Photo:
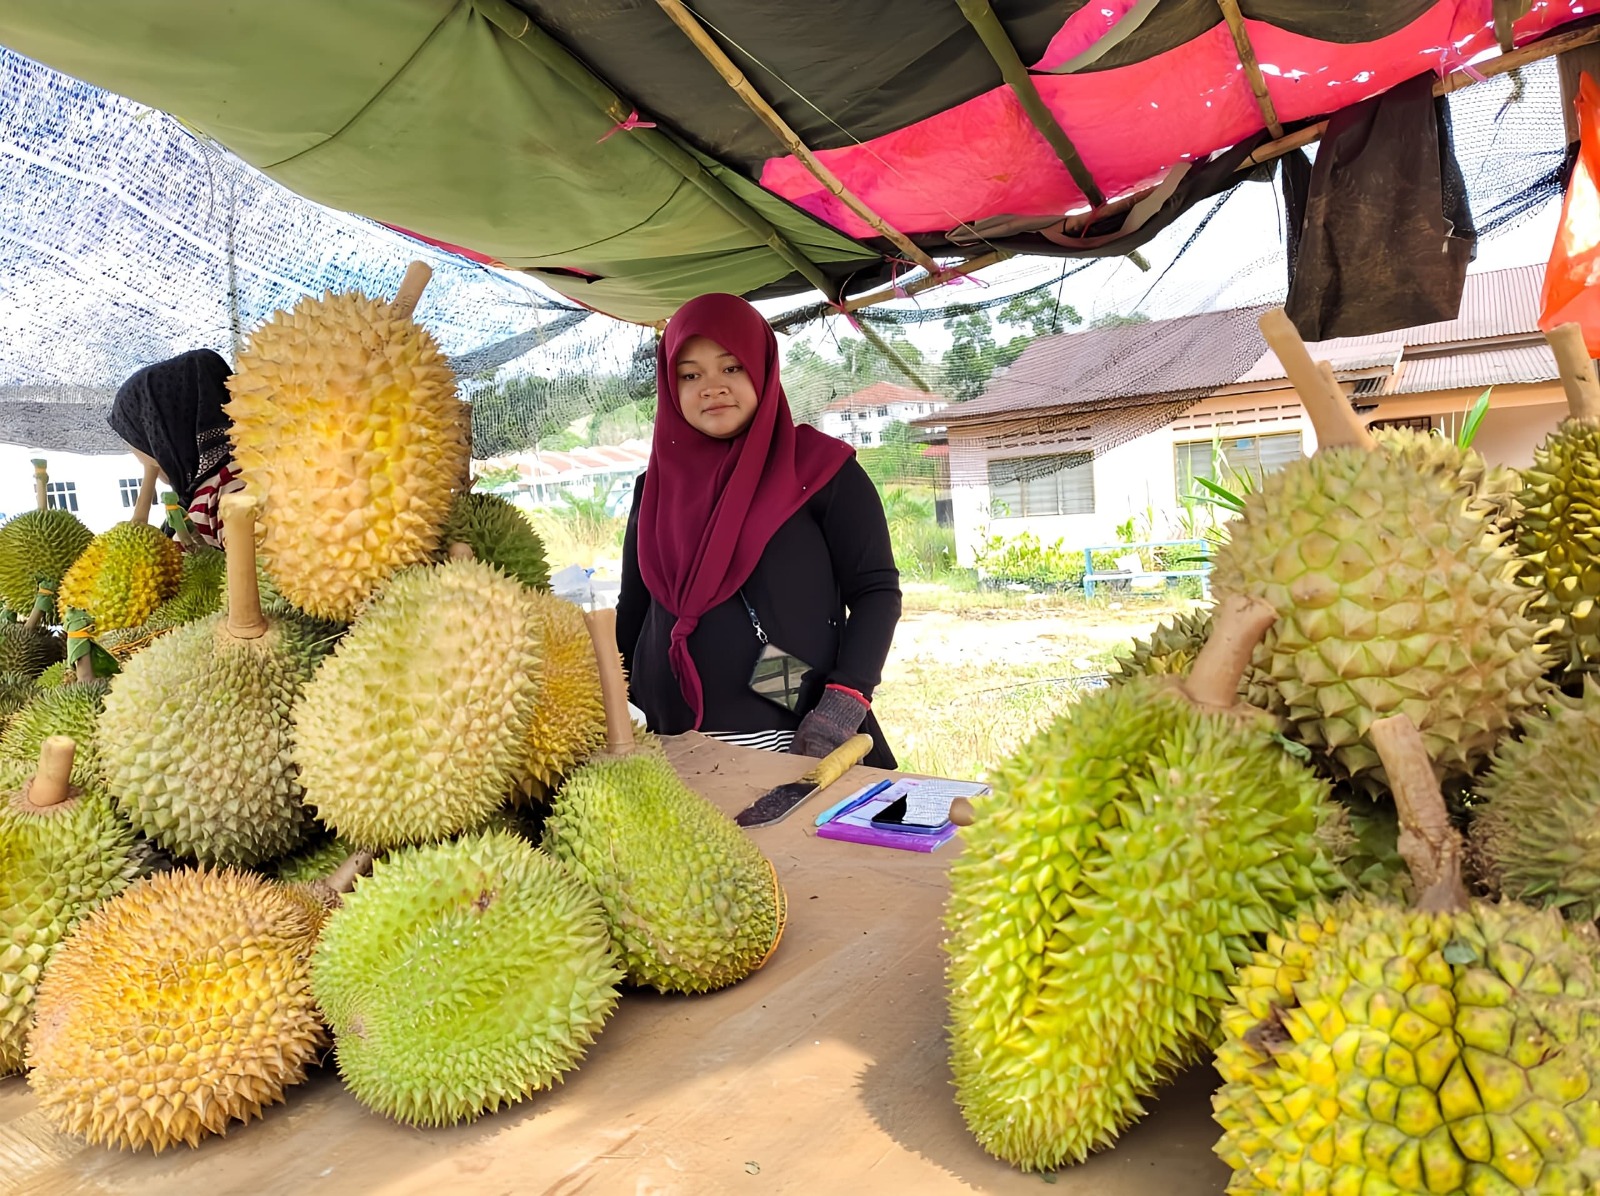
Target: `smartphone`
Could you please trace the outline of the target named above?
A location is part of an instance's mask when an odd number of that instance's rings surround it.
[[[947,816],[932,824],[907,821],[908,803],[907,796],[903,796],[869,819],[871,825],[887,829],[918,834],[938,834],[949,824]],[[912,816],[927,816],[925,810],[913,812]],[[947,815],[948,804],[944,807]]]

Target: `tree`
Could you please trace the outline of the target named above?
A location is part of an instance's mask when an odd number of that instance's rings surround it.
[[[1001,322],[1014,326],[1027,328],[1031,333],[1030,339],[1062,333],[1066,327],[1081,324],[1081,316],[1071,305],[1060,303],[1055,293],[1044,291],[1016,296],[1001,308],[998,317]]]
[[[1093,329],[1141,324],[1150,322],[1150,316],[1137,312],[1130,313],[1110,313],[1096,318],[1089,326]]]

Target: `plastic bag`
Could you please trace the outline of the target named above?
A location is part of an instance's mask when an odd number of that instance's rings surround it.
[[[1600,357],[1600,267],[1600,87],[1586,71],[1580,77],[1576,102],[1580,133],[1579,151],[1564,199],[1561,218],[1543,283],[1539,327],[1546,332],[1568,321],[1580,324],[1590,356]]]

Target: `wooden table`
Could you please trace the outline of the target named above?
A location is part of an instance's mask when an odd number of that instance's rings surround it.
[[[790,899],[790,922],[779,951],[764,969],[731,989],[689,998],[628,991],[582,1064],[558,1088],[477,1122],[442,1130],[411,1129],[367,1111],[343,1090],[331,1062],[260,1120],[202,1144],[153,1156],[90,1147],[53,1131],[37,1111],[21,1077],[0,1081],[0,1193],[256,1194],[355,1193],[520,1193],[845,1194],[985,1192],[1109,1196],[1215,1196],[1229,1175],[1210,1151],[1218,1132],[1208,1113],[1214,1074],[1202,1068],[1180,1080],[1116,1149],[1049,1177],[1023,1174],[986,1155],[968,1133],[955,1105],[946,1060],[941,916],[955,841],[928,855],[817,839],[811,821],[826,803],[887,774],[861,768],[780,824],[753,833],[777,867]],[[805,769],[795,758],[734,748],[691,734],[668,742],[669,756],[688,782],[729,813]]]

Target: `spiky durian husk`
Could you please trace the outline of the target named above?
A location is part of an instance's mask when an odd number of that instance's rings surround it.
[[[64,660],[49,666],[33,679],[32,685],[37,692],[77,682],[75,670],[70,670]]]
[[[1534,464],[1523,472],[1525,487],[1520,497],[1523,510],[1519,525],[1519,546],[1524,562],[1524,580],[1537,591],[1534,613],[1558,621],[1552,643],[1556,665],[1570,672],[1600,672],[1600,426],[1569,418],[1535,451]]]
[[[511,503],[498,496],[475,492],[457,495],[441,538],[442,547],[461,541],[471,547],[477,559],[499,567],[532,589],[549,590],[549,573],[542,540],[524,514]]]
[[[65,658],[65,641],[43,627],[28,628],[22,623],[0,623],[0,674],[18,674],[29,677],[36,676],[51,664]]]
[[[120,892],[136,877],[132,830],[113,813],[108,798],[92,784],[54,806],[39,808],[27,802],[25,790],[33,770],[10,762],[0,762],[0,1076],[21,1070],[38,981],[61,941],[97,903]]]
[[[455,489],[465,478],[469,452],[467,411],[456,395],[454,376],[430,333],[382,301],[331,292],[276,315],[252,334],[228,383],[234,460],[262,505],[261,560],[287,599],[314,617],[350,622],[376,588],[398,569],[427,561],[438,547]]]
[[[167,632],[220,611],[225,597],[226,555],[217,549],[202,547],[183,552],[181,577],[176,594],[158,607],[139,627],[118,629],[96,635],[96,642],[119,661],[125,660]]]
[[[4,731],[14,713],[27,704],[39,691],[36,684],[36,679],[16,674],[0,674],[0,731]]]
[[[1554,912],[1478,902],[1457,913],[1428,914],[1382,903],[1349,901],[1291,921],[1240,973],[1215,1063],[1224,1083],[1212,1100],[1216,1119],[1225,1131],[1215,1150],[1236,1171],[1228,1192],[1285,1195],[1335,1192],[1442,1193],[1591,1192],[1600,1182],[1600,980],[1594,927],[1565,924]]]
[[[0,525],[0,599],[21,618],[33,610],[39,584],[56,591],[62,578],[94,537],[87,527],[72,512],[50,509],[19,514]]]
[[[282,883],[305,884],[327,879],[349,855],[358,850],[356,846],[334,836],[324,834],[295,853],[279,859],[268,871]]]
[[[89,613],[98,633],[139,626],[163,603],[176,593],[182,570],[181,553],[176,543],[154,526],[124,522],[95,537],[63,577],[58,597],[59,609],[77,608]]]
[[[28,1044],[29,1079],[41,1112],[60,1129],[98,1144],[159,1150],[225,1131],[231,1120],[250,1121],[302,1079],[326,1041],[311,992],[309,960],[326,911],[308,892],[238,871],[183,870],[156,875],[97,907],[60,949],[38,991],[36,1025]]]
[[[1521,512],[1519,497],[1524,482],[1516,469],[1498,465],[1492,466],[1474,449],[1462,447],[1443,435],[1406,428],[1383,428],[1372,432],[1379,445],[1414,469],[1435,475],[1456,488],[1456,492],[1482,510],[1500,527],[1510,529]]]
[[[1186,676],[1211,633],[1212,613],[1209,609],[1184,612],[1160,623],[1148,638],[1134,641],[1128,653],[1117,658],[1106,680],[1113,686],[1124,684],[1138,677],[1158,675]],[[1241,679],[1238,697],[1249,705],[1276,713],[1282,713],[1283,704],[1269,675],[1252,665]]]
[[[947,912],[952,1068],[966,1123],[986,1150],[1026,1170],[1049,1170],[1105,1146],[1144,1110],[1140,1100],[1213,1043],[1237,959],[1247,958],[1254,936],[1340,882],[1316,842],[1328,786],[1281,748],[1269,716],[1203,712],[1170,692],[1170,683],[1153,678],[1090,693],[997,770],[953,867]]]
[[[1369,785],[1385,778],[1367,731],[1376,718],[1404,712],[1417,724],[1436,767],[1445,779],[1471,775],[1522,711],[1545,700],[1545,623],[1526,614],[1531,594],[1514,580],[1520,566],[1481,505],[1462,496],[1460,482],[1445,472],[1420,472],[1386,451],[1334,446],[1266,477],[1216,556],[1211,584],[1219,600],[1235,593],[1264,598],[1281,616],[1255,656],[1255,663],[1273,678],[1286,704],[1291,735],[1326,756],[1335,773]]]
[[[296,755],[307,800],[323,823],[348,840],[375,849],[432,841],[477,825],[503,802],[521,762],[542,663],[532,613],[533,592],[489,565],[469,560],[409,569],[394,578],[341,641],[295,706]]]
[[[340,1074],[360,1103],[403,1122],[431,1127],[468,1120],[551,1086],[577,1062],[614,1007],[621,978],[597,896],[528,842],[503,831],[465,836],[447,844],[401,849],[378,863],[331,918],[313,961],[313,989],[334,1033]]]
[[[25,765],[37,762],[44,740],[49,736],[60,735],[72,738],[76,743],[71,775],[73,784],[100,783],[97,724],[110,685],[103,679],[85,683],[76,683],[42,690],[10,719],[0,737],[0,757]]]
[[[662,755],[642,753],[625,757],[599,756],[567,777],[544,824],[543,846],[597,892],[603,904],[615,949],[631,983],[668,992],[705,992],[732,984],[759,968],[774,950],[787,918],[786,898],[772,865],[744,832],[705,799],[685,786]]]
[[[1524,722],[1522,739],[1504,742],[1478,788],[1470,834],[1472,856],[1484,881],[1506,897],[1558,908],[1570,918],[1591,922],[1600,916],[1600,682],[1586,677],[1581,700],[1555,699],[1542,717],[1530,717]]]
[[[170,633],[131,659],[113,681],[99,725],[100,756],[107,786],[134,827],[175,854],[207,863],[250,865],[292,850],[311,827],[291,754],[290,710],[322,657],[322,652],[292,620],[268,619],[268,630],[257,639],[237,639],[227,632],[227,613],[220,612]]]
[[[532,787],[547,794],[557,788],[565,775],[604,745],[606,730],[600,679],[592,643],[580,608],[565,600],[543,593],[533,595],[532,608],[544,655],[525,747],[524,776],[534,783]]]

